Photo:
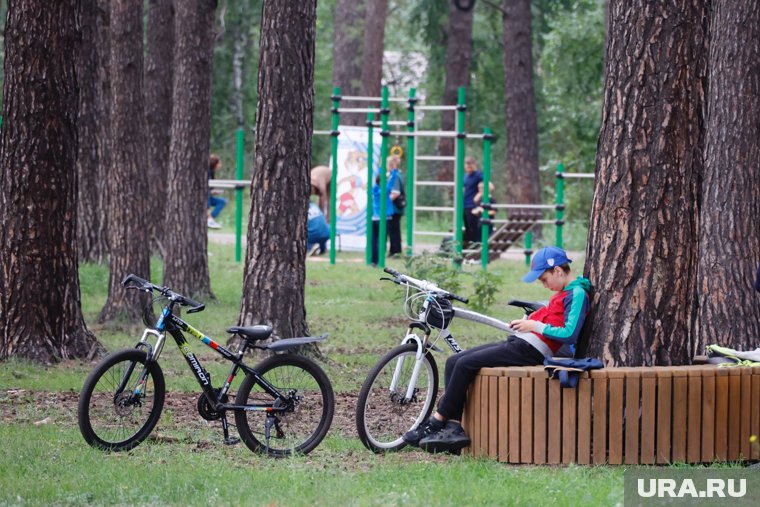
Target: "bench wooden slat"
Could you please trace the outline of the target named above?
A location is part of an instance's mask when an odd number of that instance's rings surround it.
[[[576,443],[577,421],[577,391],[573,388],[562,388],[562,462],[567,464],[576,462]]]
[[[702,412],[705,401],[702,386],[702,372],[699,370],[691,370],[687,378],[689,383],[688,389],[689,403],[686,422],[688,434],[686,440],[686,460],[690,463],[698,463],[703,455],[699,451],[704,452],[705,448],[702,438]]]
[[[739,459],[741,450],[741,443],[740,439],[741,433],[741,369],[737,367],[729,368],[729,390],[728,403],[729,401],[728,416],[729,420],[728,425],[728,443],[727,456],[729,460],[734,461]]]
[[[709,462],[713,460],[715,455],[715,370],[703,369],[701,379],[702,383],[701,418],[701,456],[694,462],[704,461]]]
[[[728,455],[728,435],[729,381],[729,373],[727,369],[721,368],[716,369],[715,384],[715,412],[714,416],[715,452],[715,457],[719,460],[726,460]]]
[[[498,381],[499,377],[491,376],[488,379],[489,386],[488,429],[488,456],[495,459],[498,455]]]
[[[498,378],[498,396],[500,400],[498,422],[498,460],[501,462],[507,462],[509,453],[508,440],[509,416],[509,395],[508,380],[505,376]]]
[[[608,433],[609,437],[607,462],[612,465],[619,465],[623,463],[623,394],[625,386],[625,378],[623,376],[616,378],[610,378],[610,392],[609,407],[610,413],[608,421],[609,427]]]
[[[672,416],[671,412],[672,394],[672,381],[670,372],[666,370],[661,370],[658,374],[657,382],[658,386],[657,415],[657,435],[656,450],[657,448],[656,462],[660,464],[671,463],[671,430]]]
[[[533,379],[532,377],[521,378],[521,435],[520,458],[522,463],[533,463],[533,454],[532,450],[533,444]]]
[[[607,377],[592,373],[592,378],[594,381],[592,388],[593,420],[593,464],[602,464],[606,463],[607,455],[607,450],[606,446],[607,440]],[[601,372],[604,370],[596,370]]]
[[[641,438],[640,463],[645,464],[653,464],[655,461],[655,437],[656,385],[656,378],[653,376],[642,378]]]
[[[749,439],[751,434],[750,431],[751,404],[751,384],[752,372],[751,368],[741,368],[741,406],[743,409],[741,412],[740,436],[741,448],[741,458],[745,459],[749,459],[751,451],[751,447]]]
[[[638,373],[633,373],[626,377],[626,396],[625,461],[626,464],[639,464],[639,432],[640,428],[639,424],[640,412],[640,387],[641,383]]]
[[[675,376],[673,379],[673,405],[672,409],[673,421],[672,446],[672,462],[686,462],[686,456],[687,418],[688,396],[688,378],[685,376]]]
[[[480,412],[482,401],[481,394],[482,376],[477,376],[474,381],[471,387],[472,393],[473,393],[471,406],[473,414],[472,415],[472,424],[470,428],[470,434],[472,455],[476,457],[481,456],[480,437],[481,428],[479,423],[480,417]]]
[[[550,464],[559,464],[561,461],[561,441],[562,421],[561,398],[561,389],[559,381],[552,379],[549,383],[548,430],[548,457],[547,462]]]
[[[534,426],[533,430],[534,442],[533,448],[534,462],[538,464],[543,464],[547,463],[547,413],[548,391],[548,379],[544,373],[543,377],[533,376],[534,390],[534,409],[533,413],[534,417]]]
[[[489,384],[490,376],[481,377],[481,387],[480,399],[481,401],[479,423],[480,428],[479,437],[479,447],[480,449],[479,456],[488,456],[488,434],[489,412],[488,399],[489,401]]]
[[[578,451],[577,462],[580,464],[589,464],[591,456],[591,379],[586,377],[579,380],[578,391],[578,428],[577,432],[578,444]]]
[[[509,415],[509,463],[520,463],[520,408],[521,404],[520,397],[520,377],[509,377],[509,394],[511,403],[511,407]]]

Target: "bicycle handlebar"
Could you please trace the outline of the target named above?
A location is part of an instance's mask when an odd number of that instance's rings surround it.
[[[466,304],[469,302],[468,298],[460,296],[440,288],[434,283],[424,280],[420,280],[401,273],[391,268],[385,267],[384,271],[393,276],[398,283],[410,285],[414,286],[422,290],[436,293],[447,298],[456,300]]]
[[[182,295],[173,291],[167,287],[159,286],[152,283],[133,274],[129,274],[122,280],[121,285],[128,289],[131,288],[148,292],[156,291],[171,300],[183,306],[190,307],[187,313],[194,313],[199,312],[205,309],[205,305],[190,298]]]

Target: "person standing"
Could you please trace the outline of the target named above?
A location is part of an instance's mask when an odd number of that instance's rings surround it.
[[[469,156],[465,158],[464,169],[465,174],[463,183],[464,193],[464,225],[465,229],[463,239],[464,242],[480,242],[480,238],[479,216],[472,211],[478,206],[474,199],[478,191],[478,184],[483,181],[483,172],[477,169],[476,162],[473,157]]]
[[[218,229],[222,227],[215,219],[226,205],[227,201],[225,198],[220,195],[222,191],[219,189],[212,189],[209,185],[207,207],[211,209],[207,216],[207,228]],[[220,159],[217,155],[211,154],[209,157],[208,169],[207,176],[209,181],[215,178],[215,173],[222,167],[222,163]]]
[[[391,221],[393,210],[393,202],[390,197],[390,193],[387,191],[390,187],[391,182],[387,180],[386,187],[386,192],[381,192],[380,179],[380,175],[376,175],[372,190],[373,197],[372,200],[372,247],[371,262],[374,267],[379,263],[379,240],[381,197],[386,199],[386,227]]]
[[[327,250],[327,242],[330,237],[330,231],[321,208],[316,204],[310,201],[308,210],[307,235],[307,256],[311,256],[317,254],[321,255]]]
[[[392,155],[387,158],[388,178],[389,197],[392,203],[392,213],[389,217],[388,222],[388,235],[390,242],[389,256],[400,254],[402,250],[400,221],[405,211],[405,195],[402,175],[399,170],[400,160],[398,156]]]

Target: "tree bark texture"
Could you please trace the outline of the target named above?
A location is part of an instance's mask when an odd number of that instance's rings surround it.
[[[472,58],[472,31],[474,10],[460,11],[453,2],[449,2],[445,68],[445,77],[442,104],[447,105],[457,104],[459,87],[465,87],[469,86],[470,66]],[[436,178],[440,181],[454,181],[454,163],[447,161],[441,163],[436,172]],[[441,131],[456,131],[456,112],[444,111],[441,117]],[[441,138],[438,142],[438,151],[440,156],[454,156],[454,150],[455,142],[454,138]]]
[[[137,291],[126,291],[120,283],[126,275],[131,273],[150,280],[150,252],[147,225],[148,215],[154,220],[148,199],[147,158],[145,148],[143,70],[143,0],[114,0],[111,4],[110,22],[111,134],[111,157],[112,167],[107,182],[110,256],[109,265],[110,272],[108,297],[98,319],[102,322],[125,318],[131,320],[140,317],[146,301],[144,293]]]
[[[147,43],[145,73],[145,96],[147,159],[146,171],[150,177],[149,194],[152,212],[148,222],[151,244],[163,254],[164,244],[163,237],[165,210],[165,185],[169,166],[172,113],[173,50],[174,42],[174,0],[150,0],[147,27]]]
[[[505,98],[506,102],[506,181],[507,199],[508,203],[527,204],[540,204],[540,188],[538,168],[538,136],[533,78],[531,14],[531,0],[504,0],[503,7]]]
[[[104,143],[100,128],[101,116],[107,115],[99,98],[99,67],[108,63],[108,54],[98,42],[98,29],[99,17],[97,0],[82,0],[80,21],[82,40],[77,57],[77,72],[79,87],[79,108],[77,124],[79,144],[77,162],[78,182],[78,203],[77,232],[79,257],[80,261],[101,263],[106,259],[107,253],[106,219],[103,206],[104,202],[105,184],[107,175],[101,172]]]
[[[164,284],[183,294],[201,297],[212,297],[207,254],[208,241],[206,224],[208,191],[207,171],[208,165],[211,112],[211,86],[216,0],[179,1],[176,6],[175,61],[170,159],[167,181],[167,195],[166,250]]]
[[[71,0],[56,2],[10,0],[5,31],[5,70],[2,133],[0,137],[0,311],[0,359],[15,356],[46,363],[62,359],[85,357],[100,348],[94,336],[87,330],[81,313],[76,236],[77,192],[77,133],[78,91],[74,59],[69,56],[78,52],[81,36],[77,23],[79,1]]]
[[[705,345],[717,343],[740,350],[751,350],[757,347],[760,334],[760,299],[752,286],[760,256],[760,125],[760,4],[753,0],[713,0],[710,24],[708,115],[699,219],[698,308],[695,339],[699,353]]]
[[[310,188],[309,166],[314,102],[313,80],[314,76],[316,0],[265,0],[263,10],[258,88],[259,99],[255,143],[255,169],[252,180],[252,203],[249,222],[240,325],[265,324],[272,325],[277,339],[308,335],[304,300],[307,227],[307,212]]]
[[[679,0],[665,4],[644,1],[610,0],[609,36],[602,124],[597,152],[595,190],[590,222],[585,271],[593,286],[590,355],[600,357],[608,365],[654,365],[687,364],[694,353],[693,345],[689,342],[695,307],[697,207],[702,160],[705,87],[706,83],[707,11],[703,0]]]
[[[388,8],[388,0],[367,0],[365,21],[363,59],[361,78],[362,84],[362,95],[366,96],[377,97],[381,96],[384,46],[384,37]],[[376,102],[373,107],[377,106]]]
[[[337,0],[335,8],[333,44],[333,62],[332,79],[333,87],[340,87],[342,96],[357,96],[362,94],[362,75],[366,3],[374,0]],[[366,115],[352,114],[344,114],[341,118],[341,125],[366,125]],[[366,106],[366,104],[352,103],[346,107],[353,107]]]

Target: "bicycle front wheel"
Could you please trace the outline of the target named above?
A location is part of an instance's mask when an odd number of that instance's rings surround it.
[[[147,363],[146,351],[135,349],[125,349],[111,354],[99,363],[87,378],[80,393],[78,408],[78,421],[80,430],[87,443],[102,450],[121,451],[130,450],[143,441],[150,433],[158,421],[164,404],[165,390],[164,377],[159,365],[154,361]]]
[[[356,420],[358,435],[365,447],[377,453],[399,450],[406,445],[402,439],[402,435],[430,416],[437,395],[438,385],[438,372],[436,363],[431,353],[427,351],[421,360],[418,367],[416,359],[417,347],[416,343],[408,343],[396,347],[386,354],[371,370],[360,391],[357,403]],[[414,378],[416,368],[416,381]]]
[[[322,369],[314,362],[301,356],[285,354],[270,356],[254,368],[267,382],[276,388],[283,398],[275,399],[263,389],[254,376],[249,373],[241,384],[236,397],[236,405],[286,406],[286,411],[272,412],[273,418],[268,419],[268,412],[261,410],[239,410],[234,413],[239,436],[252,451],[265,453],[275,457],[284,457],[295,453],[306,454],[313,450],[324,438],[331,424],[334,410],[334,395],[330,381]],[[265,438],[268,429],[269,439]]]

